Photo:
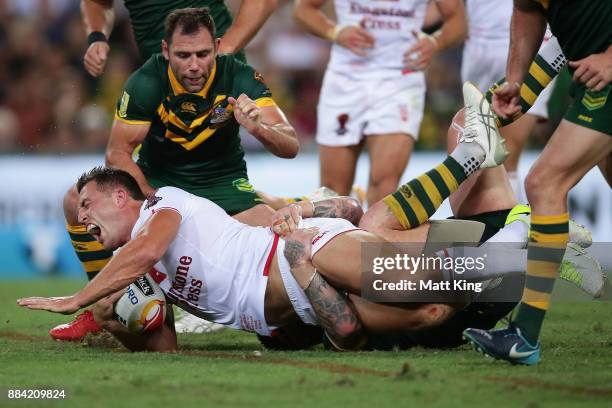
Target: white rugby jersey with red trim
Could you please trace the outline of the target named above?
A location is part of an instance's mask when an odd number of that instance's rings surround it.
[[[202,318],[234,328],[269,335],[270,329],[266,323],[264,313],[264,298],[268,278],[266,268],[274,245],[277,240],[269,228],[248,226],[233,219],[213,202],[173,187],[163,187],[142,204],[139,217],[132,231],[132,239],[154,213],[163,209],[171,209],[182,215],[178,234],[162,258],[154,267],[157,278],[163,277],[160,286],[168,298],[182,308]]]

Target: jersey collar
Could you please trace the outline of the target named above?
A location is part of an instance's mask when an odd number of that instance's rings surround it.
[[[176,78],[169,64],[167,70],[170,83],[174,94],[178,95],[186,93],[189,93],[180,83]],[[211,73],[203,88],[198,92],[193,94],[206,98],[208,92],[215,78],[217,66],[217,62],[215,60]]]

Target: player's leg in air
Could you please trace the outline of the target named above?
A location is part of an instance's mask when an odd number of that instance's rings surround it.
[[[526,203],[522,179],[518,174],[518,165],[521,154],[536,124],[542,119],[548,119],[547,105],[554,86],[554,79],[561,69],[566,65],[567,61],[556,38],[547,30],[543,44],[529,70],[521,89],[521,104],[523,116],[511,123],[502,119],[500,123],[504,125],[499,131],[505,140],[510,155],[504,163],[510,182],[519,202]],[[503,84],[504,80],[496,82],[494,86],[490,88],[486,95],[491,102],[492,94],[496,88]],[[503,57],[504,65],[503,70],[505,73],[505,62],[507,58],[507,47]],[[480,88],[489,87],[489,83],[479,83]]]
[[[530,208],[523,205],[518,205],[503,165],[476,171],[449,197],[455,220],[431,220],[414,229],[404,230],[393,214],[385,210],[382,204],[371,208],[363,217],[359,227],[373,231],[393,242],[427,242],[424,251],[430,251],[438,243],[444,245],[454,242],[490,243],[481,246],[482,250],[473,254],[474,259],[489,251],[491,256],[494,251],[498,256],[488,259],[486,277],[490,278],[506,275],[505,280],[496,292],[514,290],[515,295],[504,295],[505,302],[473,303],[453,316],[445,323],[433,329],[405,338],[376,338],[372,346],[386,348],[393,345],[412,344],[436,347],[449,347],[462,344],[462,331],[468,327],[491,328],[516,305],[516,301],[508,301],[517,296],[516,288],[522,288],[524,278],[515,274],[506,276],[514,271],[526,271],[526,250]],[[600,296],[604,283],[603,274],[597,261],[590,257],[579,246],[572,244],[567,250],[561,273],[561,278],[572,282],[594,298]],[[455,148],[463,127],[463,115],[461,110],[455,117],[448,133],[448,148],[450,152]],[[384,227],[373,224],[373,220],[383,220]],[[462,256],[466,255],[462,249]]]

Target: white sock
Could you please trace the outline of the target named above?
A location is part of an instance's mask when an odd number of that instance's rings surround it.
[[[450,156],[458,162],[463,168],[466,176],[469,176],[477,170],[478,170],[485,159],[485,153],[481,146],[474,142],[460,142],[450,154]]]

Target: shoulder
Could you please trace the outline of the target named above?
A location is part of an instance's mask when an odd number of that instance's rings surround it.
[[[139,68],[133,73],[128,80],[128,84],[139,90],[163,90],[163,85],[167,80],[167,62],[161,54],[154,54]]]
[[[192,194],[178,188],[172,187],[161,187],[153,194],[148,197],[143,205],[143,211],[151,214],[163,210],[173,210],[179,213],[183,218],[188,216],[191,203]]]
[[[241,93],[245,93],[254,99],[262,97],[270,97],[271,93],[264,80],[262,75],[251,66],[237,59],[234,55],[226,54],[217,57],[218,69],[221,69],[222,75],[226,75],[231,76],[232,86],[233,91],[237,96]]]

